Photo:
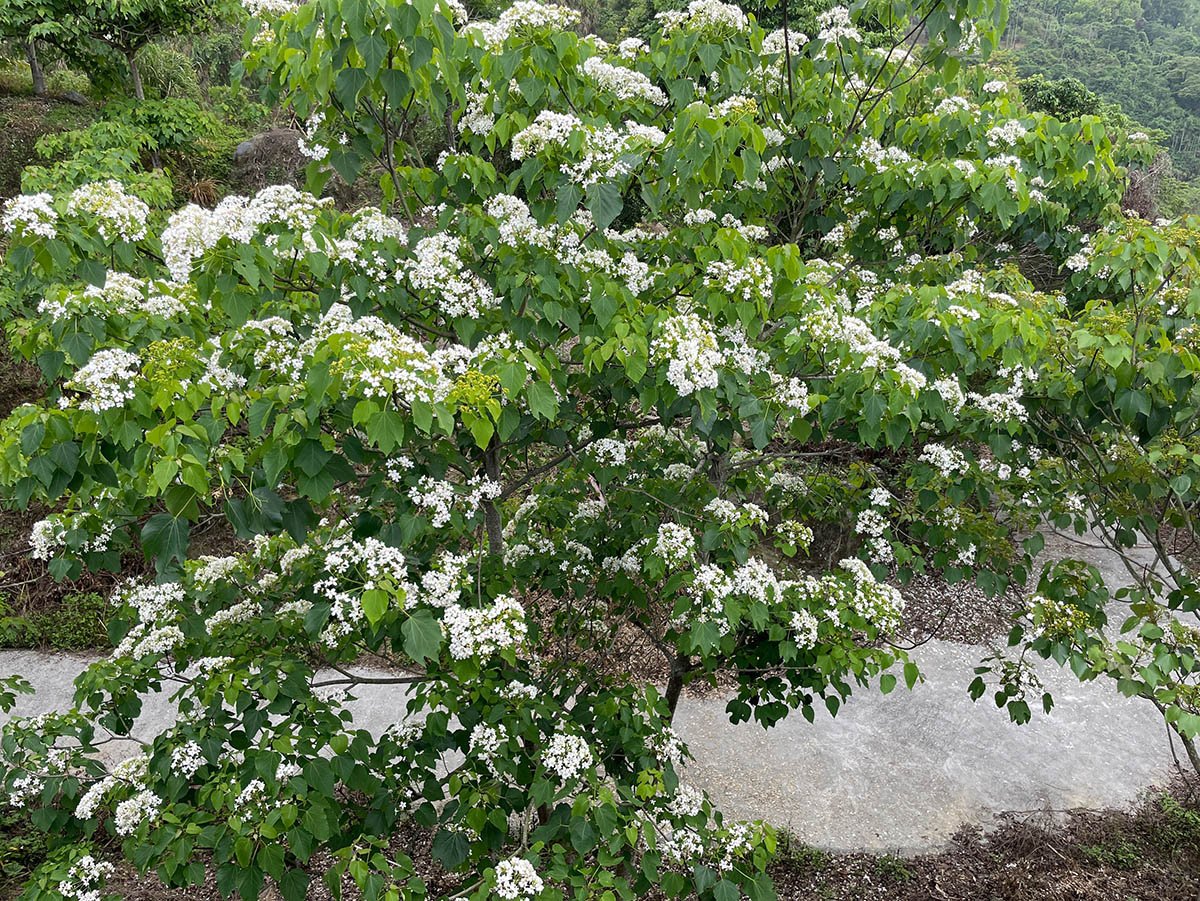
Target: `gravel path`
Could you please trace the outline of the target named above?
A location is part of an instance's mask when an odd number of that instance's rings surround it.
[[[870,690],[852,698],[837,717],[821,716],[811,725],[797,714],[768,732],[755,724],[730,725],[721,698],[683,698],[674,724],[695,755],[689,779],[709,790],[726,813],[742,818],[762,818],[795,831],[802,840],[828,849],[917,852],[939,848],[963,824],[989,825],[1002,812],[1124,806],[1169,776],[1172,759],[1164,724],[1150,704],[1121,698],[1109,682],[1082,684],[1052,664],[1040,667],[1040,676],[1057,701],[1051,715],[1036,713],[1030,725],[1016,726],[986,698],[973,704],[965,692],[984,648],[934,640],[911,653],[927,679],[910,693],[900,688],[887,697]],[[73,680],[88,658],[11,650],[0,654],[0,675],[20,673],[37,687],[37,695],[20,699],[16,713],[28,715],[69,705]],[[395,687],[362,685],[351,708],[357,724],[379,732],[403,710],[403,691]],[[1054,540],[1047,554],[1086,556],[1099,567],[1111,587],[1127,583],[1129,577],[1117,557],[1099,548],[1082,549],[1071,539]],[[150,736],[169,724],[174,713],[164,698],[150,700],[138,731]]]

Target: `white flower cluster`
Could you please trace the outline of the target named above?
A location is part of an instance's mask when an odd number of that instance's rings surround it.
[[[969,401],[996,422],[1003,423],[1013,419],[1024,422],[1027,418],[1027,411],[1021,400],[1025,392],[1026,382],[1037,382],[1037,372],[1027,367],[1001,368],[998,374],[1002,378],[1011,379],[1010,383],[1004,390],[984,395],[974,392],[968,394]]]
[[[169,653],[185,638],[176,623],[184,607],[185,597],[183,586],[176,581],[156,584],[143,584],[130,583],[117,590],[112,599],[114,605],[128,604],[136,612],[138,620],[113,651],[110,658],[137,660],[150,654],[162,656]]]
[[[666,522],[659,527],[653,552],[670,567],[685,565],[692,560],[695,550],[695,538],[691,531],[678,523]]]
[[[793,638],[799,648],[804,649],[811,649],[817,644],[819,631],[819,623],[816,617],[808,610],[800,610],[793,613],[790,624],[794,634]]]
[[[448,636],[451,656],[459,660],[475,657],[488,657],[508,648],[517,646],[524,642],[527,632],[524,610],[518,602],[511,597],[502,595],[496,598],[488,608],[468,608],[453,604],[446,607],[443,616],[443,627]]]
[[[807,550],[811,545],[814,539],[814,534],[811,527],[790,519],[780,523],[778,529],[780,536],[788,543],[800,549]]]
[[[145,788],[149,759],[144,756],[133,756],[122,761],[112,768],[111,773],[95,783],[87,790],[76,805],[75,816],[82,820],[91,819],[110,792],[119,787],[132,788],[133,794],[118,804],[115,812],[114,825],[119,835],[131,835],[143,821],[157,819],[163,803],[159,796]]]
[[[242,0],[242,5],[250,15],[262,18],[275,15],[281,15],[292,11],[301,5],[299,0]]]
[[[849,352],[860,357],[857,368],[893,372],[903,386],[914,394],[924,388],[927,382],[926,376],[903,361],[904,355],[903,348],[895,346],[876,336],[864,320],[837,310],[831,306],[818,309],[805,318],[805,323],[813,338],[829,343],[835,342],[845,344]],[[840,361],[834,360],[834,366],[838,368]]]
[[[812,406],[807,385],[801,379],[793,377],[785,379],[779,376],[774,376],[773,382],[775,400],[782,406],[795,412],[802,416],[807,415],[811,410]]]
[[[478,756],[491,770],[495,771],[494,760],[500,748],[509,739],[503,724],[494,727],[484,723],[480,723],[473,728],[469,738],[469,753]]]
[[[251,244],[265,227],[282,226],[303,233],[311,229],[320,210],[331,205],[331,199],[318,199],[287,184],[266,187],[252,198],[234,195],[224,198],[212,211],[192,203],[172,215],[161,237],[164,259],[173,281],[186,282],[196,260],[224,238],[239,244]]]
[[[818,15],[817,22],[819,29],[817,36],[819,40],[832,44],[836,44],[846,41],[857,41],[861,40],[860,32],[852,23],[849,9],[845,7],[834,7]]]
[[[947,97],[941,101],[935,109],[934,113],[939,116],[951,115],[960,112],[970,112],[972,109],[972,103],[965,97],[955,95]]]
[[[839,566],[851,576],[852,588],[848,597],[848,605],[858,614],[886,631],[895,629],[899,624],[904,605],[903,596],[895,586],[877,581],[865,562],[856,558],[848,558],[840,561]]]
[[[645,74],[629,68],[610,64],[597,57],[588,57],[580,67],[581,72],[600,89],[613,95],[622,100],[641,100],[660,107],[668,101],[666,95],[660,88],[653,84]]]
[[[750,557],[745,563],[736,566],[730,574],[713,564],[703,564],[698,570],[688,593],[697,606],[686,618],[677,620],[675,626],[684,628],[694,622],[714,622],[723,636],[729,631],[730,625],[725,615],[724,601],[732,596],[763,603],[771,603],[781,600],[786,592],[798,584],[788,580],[780,580],[768,564],[755,557]]]
[[[431,512],[431,523],[434,528],[442,528],[449,523],[455,506],[462,506],[473,512],[477,511],[484,500],[493,500],[501,494],[501,486],[485,476],[472,478],[466,485],[467,493],[459,492],[461,487],[455,483],[435,479],[429,476],[422,476],[417,485],[409,489],[409,497],[415,506]]]
[[[721,259],[709,263],[706,268],[705,286],[722,290],[732,298],[739,298],[746,301],[770,297],[773,289],[773,276],[765,260],[756,257],[747,259],[741,266]]]
[[[544,887],[544,883],[531,863],[524,858],[514,857],[497,863],[495,870],[494,894],[505,901],[532,901],[542,894]]]
[[[739,505],[728,500],[717,497],[712,499],[705,507],[704,511],[712,516],[719,523],[733,527],[747,526],[758,528],[765,526],[768,518],[765,510],[753,503],[747,503]]]
[[[928,463],[936,468],[944,478],[949,478],[954,475],[966,473],[969,469],[969,465],[965,456],[960,450],[935,443],[925,445],[918,459],[921,462]]]
[[[999,146],[1011,146],[1015,144],[1028,133],[1026,128],[1017,120],[1009,120],[988,130],[986,137],[989,145],[994,147]]]
[[[583,128],[583,124],[575,115],[547,110],[542,110],[530,125],[516,134],[511,141],[511,153],[514,159],[519,160],[538,153],[548,147],[565,146],[577,129]]]
[[[495,125],[495,115],[486,108],[492,96],[489,92],[468,90],[466,96],[467,101],[458,122],[458,129],[460,133],[468,133],[481,137],[485,137],[491,133]]]
[[[327,158],[330,152],[330,147],[315,140],[325,120],[324,112],[317,111],[303,123],[303,127],[297,141],[296,149],[299,154],[311,160],[319,162]]]
[[[859,512],[855,525],[855,532],[864,536],[866,545],[872,562],[883,565],[891,564],[895,560],[892,546],[885,536],[889,524],[885,516],[878,510],[874,508],[869,508]]]
[[[955,414],[959,413],[966,404],[966,397],[957,378],[949,375],[935,380],[932,386],[933,390],[940,396],[948,409]]]
[[[651,344],[651,359],[655,364],[667,364],[667,380],[681,396],[688,396],[697,390],[712,389],[718,385],[718,370],[723,365],[725,357],[710,326],[694,313],[683,313],[665,320]]]
[[[564,783],[579,778],[594,766],[594,757],[588,744],[582,737],[565,732],[560,729],[551,738],[542,754],[542,760],[547,769],[556,775]]]
[[[141,361],[137,355],[120,349],[104,349],[96,352],[86,364],[78,370],[67,383],[67,387],[86,393],[88,397],[79,402],[82,409],[97,413],[121,407],[135,396],[135,383],[140,375]]]
[[[69,292],[57,299],[44,299],[38,303],[37,311],[56,320],[63,320],[77,313],[90,313],[105,317],[145,315],[169,319],[187,312],[187,305],[171,291],[179,292],[179,286],[167,285],[148,280],[142,280],[123,272],[108,271],[103,286],[88,285],[83,291]]]
[[[663,31],[667,33],[679,29],[695,32],[740,32],[749,29],[749,21],[744,11],[738,6],[714,0],[692,0],[685,10],[670,10],[658,13],[655,17],[661,22]]]
[[[467,268],[461,257],[462,241],[456,236],[445,234],[434,234],[421,239],[414,247],[412,259],[405,262],[403,270],[414,292],[427,294],[437,298],[443,314],[448,317],[478,317],[482,311],[496,307],[501,300],[478,275]]]
[[[114,820],[115,829],[119,835],[131,835],[143,822],[148,821],[152,822],[157,819],[161,811],[162,801],[158,795],[148,790],[143,790],[118,804],[115,811]]]
[[[627,443],[617,438],[605,437],[592,442],[591,450],[597,461],[604,465],[612,467],[620,467],[626,464],[628,450]]]
[[[88,535],[76,548],[77,553],[97,553],[107,550],[118,523],[113,519],[104,515],[93,498],[93,503],[77,514],[64,513],[52,514],[36,523],[31,529],[28,541],[33,559],[50,560],[66,543],[68,531],[76,530]]]
[[[567,30],[579,20],[579,14],[570,8],[554,4],[545,4],[531,0],[519,0],[502,12],[494,22],[474,22],[471,27],[477,33],[484,47],[495,48],[513,35],[535,29],[548,28],[555,30]]]
[[[16,234],[29,234],[45,238],[54,238],[56,234],[56,226],[58,215],[53,205],[53,197],[47,193],[17,195],[5,205],[3,215],[0,219],[0,224],[6,232]]]
[[[171,754],[171,770],[189,781],[207,762],[200,745],[194,741],[189,741],[174,748]]]
[[[103,240],[110,241],[118,238],[126,243],[140,241],[146,236],[149,207],[139,198],[126,192],[122,184],[114,180],[84,184],[71,193],[67,207],[68,214],[84,217],[95,224],[98,232]]]
[[[58,890],[64,901],[102,901],[103,896],[102,889],[105,881],[116,872],[114,865],[106,861],[98,861],[89,854],[80,858],[73,863],[66,878],[58,885]]]

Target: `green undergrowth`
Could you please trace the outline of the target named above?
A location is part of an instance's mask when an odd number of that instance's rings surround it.
[[[26,612],[11,609],[6,601],[0,599],[0,647],[72,651],[86,650],[111,646],[107,631],[108,603],[99,593],[89,592],[68,594],[59,603]]]

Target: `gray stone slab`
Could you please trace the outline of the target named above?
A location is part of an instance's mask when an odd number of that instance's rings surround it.
[[[1122,698],[1109,683],[1080,684],[1070,672],[1044,666],[1040,675],[1057,700],[1053,711],[1019,727],[986,698],[974,704],[966,693],[981,649],[947,642],[931,642],[912,653],[928,680],[909,693],[900,688],[887,697],[869,690],[851,698],[835,718],[820,713],[812,725],[797,714],[768,731],[753,723],[728,724],[722,699],[683,699],[674,723],[695,757],[687,778],[706,788],[726,813],[741,818],[761,818],[790,829],[808,843],[828,849],[915,852],[942,846],[963,824],[992,825],[1000,812],[1126,806],[1148,787],[1168,779],[1172,761],[1162,719],[1150,704]]]

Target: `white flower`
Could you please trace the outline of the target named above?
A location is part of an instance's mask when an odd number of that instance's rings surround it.
[[[114,818],[115,829],[119,835],[130,835],[145,821],[154,822],[158,817],[161,809],[162,801],[160,797],[150,790],[142,790],[130,798],[118,804]]]
[[[642,100],[648,103],[661,106],[667,102],[666,94],[659,87],[655,86],[645,74],[632,69],[607,63],[597,57],[588,57],[580,67],[582,73],[602,90],[612,94],[622,100]]]
[[[300,0],[242,0],[242,5],[250,15],[261,18],[288,13],[300,6]]]
[[[549,741],[541,757],[547,769],[555,774],[564,782],[568,782],[581,776],[594,765],[594,758],[586,741],[578,736],[559,731]]]
[[[857,41],[861,39],[860,32],[852,25],[849,8],[844,7],[834,7],[818,15],[817,22],[819,27],[818,40],[836,44],[845,41]]]
[[[95,412],[119,408],[135,396],[135,381],[140,375],[141,361],[137,355],[118,349],[105,349],[96,352],[85,366],[79,369],[66,385],[89,395],[80,405],[83,409]]]
[[[171,756],[171,769],[186,779],[191,779],[199,769],[207,763],[199,744],[194,741],[190,741],[173,749]]]
[[[660,525],[654,550],[655,554],[659,557],[669,566],[678,566],[686,564],[692,559],[695,549],[695,538],[691,531],[678,523],[667,522]]]
[[[59,895],[67,901],[100,901],[103,896],[101,889],[104,883],[115,871],[114,865],[108,862],[97,861],[90,853],[78,859],[72,866],[66,878],[58,886]]]
[[[47,238],[54,238],[57,232],[56,227],[58,215],[52,204],[53,197],[47,193],[20,195],[13,198],[5,205],[3,215],[0,219],[0,224],[6,232],[17,234],[29,234]]]
[[[446,607],[443,616],[443,626],[448,636],[451,656],[459,660],[474,657],[488,657],[504,649],[517,646],[525,640],[527,632],[523,609],[517,601],[507,596],[499,596],[486,608],[465,608],[453,603]]]
[[[621,467],[626,463],[628,449],[625,442],[615,438],[607,437],[594,441],[591,448],[598,462],[604,465],[612,467]]]
[[[985,93],[994,94],[1003,93],[1007,88],[1006,82],[999,80],[993,80],[985,83],[982,88]]]
[[[964,473],[968,471],[969,465],[964,454],[959,450],[931,442],[924,447],[918,459],[935,467],[943,477],[948,478],[957,473]]]
[[[667,380],[681,396],[687,396],[697,390],[712,389],[718,385],[718,371],[724,361],[724,355],[710,326],[693,313],[684,313],[665,320],[651,346],[651,359],[655,364],[667,364]]]
[[[791,627],[794,633],[794,639],[798,647],[809,650],[817,644],[819,624],[817,618],[807,610],[800,610],[793,613],[791,620]]]
[[[990,146],[1011,146],[1027,134],[1027,130],[1018,120],[1009,120],[1000,125],[992,127],[987,133],[986,137]]]
[[[723,3],[718,0],[692,0],[686,10],[669,10],[656,14],[656,18],[661,22],[664,33],[680,29],[696,32],[703,31],[709,32],[744,31],[749,27],[749,20],[741,8],[732,4]]]
[[[114,179],[102,182],[90,183],[77,188],[70,196],[67,208],[68,215],[76,215],[94,223],[102,239],[108,241],[118,238],[126,242],[140,241],[146,236],[149,207],[137,197],[126,193],[123,186]]]
[[[519,160],[538,153],[547,147],[564,146],[576,130],[582,128],[582,122],[574,115],[542,110],[532,123],[513,137],[511,147],[511,152],[514,159]]]
[[[511,35],[532,29],[549,28],[556,30],[566,30],[579,20],[579,14],[571,9],[560,5],[539,3],[534,0],[518,0],[502,12],[495,22],[478,22],[471,26],[484,45],[493,48],[507,40]]]
[[[495,894],[506,901],[531,901],[542,893],[544,884],[531,863],[526,858],[514,857],[497,864],[495,870]]]

